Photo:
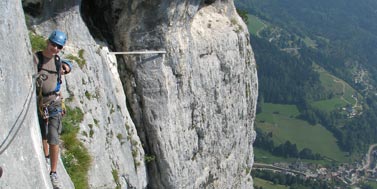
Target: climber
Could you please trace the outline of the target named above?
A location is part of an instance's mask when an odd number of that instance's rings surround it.
[[[2,177],[3,171],[2,167],[0,167],[0,179]]]
[[[57,165],[59,154],[59,136],[62,129],[62,125],[61,121],[62,117],[65,113],[65,108],[64,101],[60,92],[60,87],[62,83],[61,76],[71,72],[72,66],[71,61],[61,60],[58,54],[66,43],[67,37],[65,33],[55,29],[50,35],[47,41],[47,46],[43,51],[35,52],[34,61],[37,66],[37,71],[39,76],[36,83],[37,87],[38,105],[38,115],[42,137],[43,149],[46,160],[50,167],[50,177],[54,188],[59,188],[59,183],[56,171],[57,171]]]

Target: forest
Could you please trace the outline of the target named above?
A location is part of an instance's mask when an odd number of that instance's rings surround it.
[[[236,6],[242,13],[256,16],[270,25],[255,35],[251,34],[251,44],[253,48],[258,67],[259,87],[259,103],[295,104],[301,112],[299,118],[307,121],[311,124],[320,124],[327,128],[337,139],[339,147],[345,152],[356,153],[365,153],[370,144],[377,143],[377,128],[375,124],[377,120],[377,91],[375,87],[377,83],[377,49],[377,11],[377,1],[369,0],[362,1],[350,0],[335,0],[331,1],[319,0],[302,1],[298,0],[268,0],[264,1],[250,0],[236,0]],[[362,106],[363,110],[361,114],[352,118],[347,117],[339,111],[323,111],[313,106],[314,101],[330,99],[335,95],[323,89],[318,74],[313,67],[315,63],[330,73],[346,82],[363,96]],[[362,73],[366,73],[362,80],[355,79]],[[258,106],[258,111],[264,111]],[[289,52],[285,49],[294,49]]]
[[[272,139],[272,133],[263,133],[260,129],[256,128],[257,137],[254,143],[254,147],[261,148],[268,151],[274,155],[283,157],[288,158],[292,158],[290,157],[304,159],[319,160],[324,158],[319,154],[318,153],[314,154],[311,149],[305,148],[300,151],[298,149],[296,145],[297,144],[293,144],[289,141],[286,141],[286,142],[278,146],[275,145]]]

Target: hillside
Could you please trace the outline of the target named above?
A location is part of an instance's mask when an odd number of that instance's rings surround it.
[[[370,145],[377,143],[376,135],[377,129],[375,125],[377,112],[375,90],[377,74],[376,64],[377,28],[377,2],[369,0],[361,2],[352,0],[342,1],[329,1],[269,0],[265,1],[249,0],[236,0],[236,5],[239,10],[247,19],[248,27],[251,34],[251,43],[255,48],[255,55],[258,67],[259,87],[258,111],[256,124],[258,136],[263,139],[256,140],[256,162],[291,162],[300,157],[302,161],[325,165],[329,168],[339,163],[361,162]],[[310,152],[311,156],[304,156],[299,152],[307,148]],[[321,160],[311,160],[317,152]]]
[[[376,131],[376,127],[372,126],[376,111],[374,103],[369,103],[376,101],[374,85],[376,73],[374,64],[376,59],[367,57],[376,56],[375,46],[370,46],[377,38],[376,23],[370,21],[377,15],[372,11],[373,7],[377,8],[377,4],[369,0],[359,4],[355,1],[341,2],[310,1],[304,3],[297,1],[292,1],[288,3],[284,1],[241,1],[235,1],[239,9],[247,10],[249,19],[249,28],[255,28],[252,33],[252,44],[256,45],[255,55],[258,62],[260,84],[260,101],[273,103],[294,104],[298,106],[303,118],[312,123],[322,123],[338,138],[340,146],[344,151],[355,152],[364,152],[370,144],[377,141],[369,138],[368,132],[357,133],[369,139],[356,144],[350,140],[356,135],[348,130],[359,124],[354,120],[363,120],[369,124],[361,126],[372,134]]]
[[[276,40],[276,44],[281,48],[285,48],[289,46],[302,47],[301,39],[308,46],[308,40],[315,44],[315,49],[325,56],[329,56],[340,62],[332,62],[331,64],[324,62],[320,63],[327,69],[332,71],[335,75],[349,79],[348,82],[353,82],[354,78],[346,78],[357,74],[346,68],[362,67],[358,69],[366,70],[371,73],[372,84],[374,84],[376,77],[376,64],[377,54],[374,50],[377,44],[377,24],[375,21],[377,18],[377,2],[372,0],[368,0],[360,2],[355,0],[346,0],[348,1],[336,0],[331,2],[323,0],[316,1],[312,0],[303,2],[298,0],[287,1],[287,0],[280,1],[274,0],[263,1],[249,0],[237,0],[236,4],[239,9],[247,10],[247,12],[272,25],[273,30],[267,30],[261,31],[262,37]],[[364,84],[358,88],[363,89],[368,85]]]

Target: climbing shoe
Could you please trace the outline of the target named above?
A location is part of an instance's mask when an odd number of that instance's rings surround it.
[[[50,176],[51,182],[53,186],[53,189],[57,189],[61,188],[60,185],[58,178],[57,173],[51,173]]]

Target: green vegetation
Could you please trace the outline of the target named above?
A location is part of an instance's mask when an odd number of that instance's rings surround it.
[[[269,152],[265,150],[261,149],[257,147],[254,147],[255,162],[264,163],[272,164],[278,162],[294,162],[298,159],[296,158],[288,158],[276,156],[273,155]]]
[[[31,23],[31,17],[28,13],[24,12],[25,20],[26,25],[28,29],[30,29]]]
[[[296,145],[299,150],[306,148],[310,149],[314,152],[326,157],[342,162],[347,161],[343,153],[338,147],[336,138],[330,132],[320,125],[311,125],[307,122],[296,118],[299,112],[298,109],[291,105],[277,105],[268,103],[262,104],[262,113],[257,114],[256,121],[256,127],[261,129],[264,133],[272,133],[272,137],[275,144],[282,144],[288,141]]]
[[[123,139],[124,139],[123,135],[120,133],[118,133],[116,137],[117,137],[121,145],[125,144],[124,143]]]
[[[361,185],[361,189],[376,189],[377,187],[377,181],[369,181]]]
[[[261,118],[265,115],[278,114],[282,116],[293,118],[297,117],[300,113],[295,105],[276,104],[268,103],[264,103],[262,109],[264,114],[263,114],[259,115],[259,118]],[[269,119],[269,121],[274,121],[271,119]],[[266,117],[267,118],[271,116]]]
[[[86,65],[86,61],[83,56],[84,54],[84,50],[82,49],[80,49],[78,53],[78,56],[80,57],[75,56],[71,54],[67,55],[66,58],[74,61],[78,64],[81,69]]]
[[[248,15],[247,11],[242,10],[238,9],[236,10],[238,14],[242,19],[245,23],[246,25],[248,22]]]
[[[253,46],[256,60],[258,64],[259,90],[259,97],[257,107],[257,114],[261,111],[262,104],[266,102],[276,104],[289,104],[296,105],[300,113],[299,118],[306,121],[311,125],[315,125],[319,124],[332,133],[337,140],[338,144],[342,151],[354,153],[358,153],[367,149],[370,144],[377,142],[377,138],[373,137],[373,133],[377,133],[377,128],[373,126],[377,119],[374,112],[377,108],[377,103],[371,103],[377,101],[374,96],[363,97],[361,92],[349,84],[349,81],[333,75],[325,67],[317,62],[328,62],[336,65],[338,60],[314,51],[304,46],[301,47],[299,55],[294,54],[290,54],[279,49],[277,46],[265,39],[252,36]],[[356,137],[358,136],[367,136],[365,137]]]
[[[267,25],[257,17],[253,15],[248,14],[247,16],[248,18],[248,22],[247,22],[249,33],[250,31],[250,34],[257,36],[259,36],[259,32],[264,29],[264,28],[268,26]]]
[[[88,125],[90,129],[89,133],[89,137],[92,138],[93,138],[94,132],[93,128],[93,124],[90,124]]]
[[[371,144],[377,143],[377,128],[375,124],[377,120],[377,89],[377,68],[374,63],[377,58],[375,51],[377,43],[377,15],[375,11],[377,7],[377,1],[371,0],[360,1],[324,0],[311,0],[307,1],[295,0],[288,1],[268,0],[235,0],[237,9],[246,10],[248,15],[248,25],[258,70],[259,88],[256,128],[262,130],[261,136],[268,139],[263,141],[267,149],[255,149],[256,161],[261,162],[291,162],[292,158],[277,157],[274,151],[280,145],[291,152],[296,146],[300,149],[306,147],[313,151],[330,158],[345,163],[359,161]],[[314,164],[329,164],[328,158],[320,161],[313,161]],[[289,184],[291,188],[309,188],[306,186],[296,186]],[[359,188],[374,188],[368,183]],[[292,104],[298,112],[290,113]],[[287,105],[286,111],[281,107]]]
[[[319,110],[327,112],[335,111],[340,108],[344,107],[348,104],[343,100],[342,100],[339,98],[331,98],[333,99],[326,100],[316,101],[312,103],[313,107]]]
[[[278,156],[276,156],[265,150],[258,147],[254,147],[255,162],[261,163],[272,164],[277,162],[281,162],[292,163],[297,162],[298,158],[289,157],[289,158]],[[300,161],[307,163],[318,164],[325,165],[329,165],[331,166],[333,162],[329,162],[328,160],[316,160],[300,159]]]
[[[309,100],[319,100],[323,99],[325,95],[320,91],[323,91],[319,78],[319,74],[313,70],[311,60],[298,57],[287,53],[281,50],[266,40],[253,36],[252,35],[253,48],[255,55],[256,62],[258,63],[259,91],[260,97],[259,102],[268,102],[280,104],[296,104],[304,107]]]
[[[82,49],[80,49],[78,53],[79,57],[79,58],[82,60],[78,62],[78,63],[80,67],[80,68],[84,68],[83,67],[86,63],[86,61],[83,56],[84,54],[84,50]]]
[[[264,189],[289,189],[289,187],[287,186],[282,185],[278,184],[274,184],[273,182],[261,179],[256,177],[257,178],[253,178],[254,182],[254,188],[257,189],[261,188]]]
[[[317,45],[315,40],[313,40],[310,38],[306,36],[305,37],[303,40],[303,41],[307,47],[313,48],[317,48]]]
[[[347,113],[341,109],[348,107],[353,107],[360,111],[361,111],[362,107],[356,104],[357,102],[355,96],[358,100],[362,100],[361,95],[354,89],[348,84],[344,81],[332,75],[319,66],[314,64],[314,69],[319,73],[321,85],[323,86],[323,93],[327,95],[327,99],[315,101],[314,100],[311,104],[314,108],[323,112],[329,113],[334,112],[340,112]]]
[[[333,180],[328,181],[326,180],[318,180],[314,178],[310,178],[300,177],[290,174],[281,173],[268,170],[260,170],[256,169],[258,170],[252,170],[252,176],[257,180],[254,186],[258,185],[259,186],[254,188],[258,189],[259,188],[268,189],[272,189],[290,186],[289,189],[312,189],[310,188],[330,189],[334,188],[335,184],[337,186],[343,186],[343,183],[339,181]]]
[[[324,86],[324,90],[328,93],[333,93],[333,95],[339,95],[337,96],[343,95],[344,83],[345,85],[344,81],[341,81],[336,77],[332,75],[318,65],[314,65],[315,70],[319,73],[321,84],[322,82],[322,86]]]
[[[116,188],[114,189],[120,189],[121,188],[121,184],[120,184],[118,171],[115,169],[113,169],[112,172],[113,177],[116,184]]]
[[[272,137],[273,136],[272,132],[264,133],[260,128],[256,128],[256,133],[258,137],[256,139],[254,143],[254,147],[259,148],[261,148],[273,154],[273,155],[288,158],[296,158],[305,159],[316,160],[320,160],[325,159],[321,155],[317,153],[313,153],[311,149],[305,148],[301,150],[298,149],[296,144],[291,143],[288,139],[283,143],[279,145],[275,145],[275,144]]]
[[[138,145],[139,144],[138,141],[133,138],[133,131],[130,126],[126,123],[125,126],[128,134],[127,139],[131,144],[132,151],[132,155],[134,159],[134,163],[136,167],[136,169],[139,165],[140,167],[140,163],[137,159],[138,155],[139,157]],[[144,160],[153,161],[155,157],[153,156],[146,156],[143,158],[147,158]]]
[[[47,45],[46,40],[43,36],[38,35],[31,32],[29,32],[29,36],[32,48],[32,51],[35,52],[40,51],[46,48]]]
[[[241,26],[238,22],[236,18],[232,17],[230,21],[232,26],[234,27],[234,31],[237,33],[241,32],[243,30]]]
[[[76,189],[84,189],[89,188],[88,181],[88,172],[91,162],[91,158],[88,151],[84,146],[77,138],[77,134],[79,130],[79,125],[82,121],[84,115],[82,111],[78,108],[71,109],[71,108],[67,106],[67,113],[63,119],[63,131],[61,137],[63,141],[63,146],[65,149],[62,154],[62,158],[64,165],[74,184]]]
[[[154,161],[156,157],[153,155],[145,155],[145,157],[144,158],[146,163],[149,163]]]
[[[91,100],[92,95],[87,91],[85,91],[85,95],[88,100]]]
[[[354,98],[352,96],[358,92],[353,88],[345,81],[337,77],[336,77],[317,65],[314,65],[314,69],[319,73],[321,84],[326,92],[327,93],[331,94],[332,97],[336,97],[341,98],[347,103],[351,104],[355,104],[356,102]]]

